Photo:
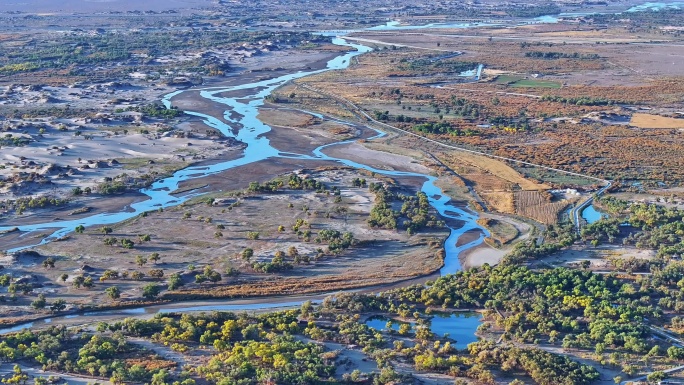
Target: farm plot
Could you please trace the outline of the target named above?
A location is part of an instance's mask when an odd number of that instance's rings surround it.
[[[569,204],[570,200],[565,200],[553,202],[551,194],[545,192],[533,191],[520,191],[514,193],[514,205],[516,214],[533,219],[544,224],[553,224],[557,223],[559,215]]]

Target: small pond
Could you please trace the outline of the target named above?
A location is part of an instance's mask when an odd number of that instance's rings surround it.
[[[431,321],[431,331],[439,337],[443,337],[447,333],[451,339],[456,341],[455,347],[459,349],[465,349],[469,343],[478,341],[478,337],[474,334],[481,323],[481,314],[473,312],[465,313],[435,313]],[[375,316],[370,318],[364,323],[368,326],[374,329],[382,331],[388,330],[388,325],[393,331],[398,331],[401,325],[407,323],[387,318],[383,316]],[[413,330],[415,323],[408,322]]]
[[[591,224],[603,218],[607,218],[608,216],[596,210],[596,208],[592,205],[590,205],[583,209],[581,213],[582,218],[586,220],[588,222],[587,223]]]

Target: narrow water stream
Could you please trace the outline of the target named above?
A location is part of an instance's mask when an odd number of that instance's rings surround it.
[[[228,106],[223,118],[232,124],[227,124],[215,117],[191,111],[185,113],[202,118],[205,124],[218,130],[226,136],[243,142],[246,146],[243,156],[237,159],[206,166],[194,166],[177,171],[170,177],[157,181],[149,188],[140,191],[150,198],[130,206],[130,210],[95,215],[77,220],[49,222],[18,227],[27,234],[49,230],[51,234],[38,244],[44,244],[74,231],[76,226],[99,226],[117,223],[134,217],[144,212],[178,205],[198,194],[189,194],[178,198],[170,194],[178,188],[181,182],[203,177],[271,158],[294,158],[304,160],[317,160],[332,161],[355,168],[367,170],[382,175],[397,177],[418,177],[426,179],[421,189],[428,197],[432,207],[442,216],[463,224],[461,228],[450,227],[450,234],[444,244],[445,254],[444,265],[440,271],[442,275],[454,273],[462,269],[458,257],[462,251],[480,245],[488,232],[476,223],[477,216],[451,204],[451,198],[435,185],[436,177],[419,173],[383,170],[342,158],[336,158],[325,154],[326,148],[356,141],[354,140],[343,141],[318,147],[310,154],[282,153],[270,145],[269,139],[263,135],[272,129],[257,118],[258,109],[273,90],[291,80],[326,71],[346,68],[353,57],[371,51],[369,47],[347,42],[339,37],[332,41],[338,45],[357,49],[339,56],[329,61],[326,69],[291,74],[271,79],[230,87],[206,89],[200,92],[201,97]],[[180,304],[171,304],[120,310],[83,313],[87,317],[101,317],[109,315],[136,315],[170,311],[177,312],[211,311],[220,310],[234,311],[295,306],[303,300],[284,303],[280,300],[248,302],[236,305],[234,301],[218,301],[209,305],[187,307]],[[473,229],[481,230],[480,238],[458,247],[456,242],[462,234]],[[233,91],[254,89],[256,93],[238,98],[221,96]],[[1,334],[33,326],[33,322],[0,330]],[[172,98],[184,91],[178,91],[164,96],[163,103],[170,109]],[[51,322],[79,316],[70,315],[56,317],[41,322]],[[377,134],[368,140],[386,136],[384,132],[376,130]],[[8,250],[13,253],[34,245]],[[8,230],[14,226],[0,227],[0,231]]]

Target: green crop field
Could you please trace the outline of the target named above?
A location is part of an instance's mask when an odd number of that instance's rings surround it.
[[[533,79],[522,79],[510,84],[513,87],[524,87],[547,88],[560,88],[561,84],[553,81],[549,81]]]
[[[496,84],[501,84],[508,85],[514,87],[523,87],[550,88],[560,88],[562,84],[552,81],[541,80],[533,79],[526,79],[520,76],[510,75],[499,75],[494,82]]]

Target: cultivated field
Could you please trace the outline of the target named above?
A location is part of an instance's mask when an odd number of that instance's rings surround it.
[[[521,191],[514,193],[514,205],[516,214],[533,219],[545,224],[554,224],[558,222],[560,213],[572,202],[566,200],[553,202],[551,194],[535,191]]]

